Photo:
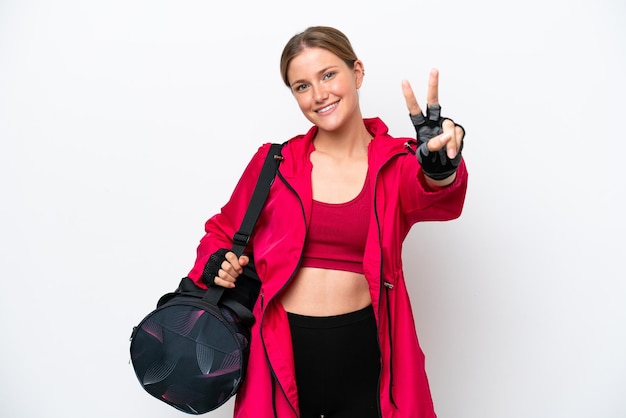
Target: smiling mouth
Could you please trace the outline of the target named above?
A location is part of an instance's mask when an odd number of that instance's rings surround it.
[[[320,109],[315,111],[317,113],[323,113],[328,111],[332,109],[337,106],[338,102],[331,104]]]

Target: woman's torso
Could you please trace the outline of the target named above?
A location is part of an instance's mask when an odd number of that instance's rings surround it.
[[[368,283],[362,272],[349,271],[341,269],[312,267],[301,267],[292,281],[281,297],[281,303],[287,312],[311,316],[327,316],[338,315],[359,310],[371,304],[371,300]],[[365,204],[368,209],[371,202],[369,194],[365,194],[367,173],[367,152],[359,156],[343,160],[337,160],[326,154],[316,151],[310,155],[313,166],[312,176],[313,198],[316,204],[332,211],[334,205],[339,210],[345,209],[347,204],[353,205],[359,199],[360,212]],[[314,228],[316,223],[312,220]]]
[[[311,316],[327,316],[338,315],[359,310],[371,304],[369,289],[367,282],[363,274],[337,270],[304,267],[300,269],[292,282],[281,297],[281,303],[287,312]]]

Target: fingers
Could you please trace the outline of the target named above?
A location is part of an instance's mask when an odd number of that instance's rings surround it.
[[[230,251],[225,256],[226,260],[222,262],[217,276],[215,277],[214,282],[217,285],[228,288],[234,288],[237,278],[243,271],[243,267],[249,263],[249,257],[245,256],[237,257],[234,252]]]
[[[453,121],[447,118],[442,124],[443,133],[430,139],[427,145],[430,151],[437,151],[441,149],[445,146],[447,156],[451,159],[455,158],[461,148],[462,141],[465,133],[462,127],[455,125]]]
[[[455,125],[455,133],[458,140],[459,138],[459,145],[463,140],[465,135],[465,131],[464,128],[459,125]]]
[[[422,114],[422,110],[418,103],[413,90],[410,84],[407,80],[402,80],[402,90],[405,100],[407,108],[409,111],[410,115]],[[430,71],[428,84],[427,105],[439,104],[438,90],[439,74],[438,69],[434,68]]]
[[[446,119],[443,123],[442,128],[445,134],[449,135],[450,139],[446,142],[446,153],[449,158],[452,159],[457,155],[458,150],[460,146],[460,142],[457,142],[457,138],[455,125],[452,120]]]
[[[409,110],[410,115],[414,115],[421,114],[422,111],[418,103],[412,88],[410,84],[407,80],[402,80],[402,90],[408,110]]]
[[[430,71],[428,84],[427,103],[428,105],[439,104],[438,90],[439,74],[438,69],[434,68]]]
[[[435,136],[428,140],[426,145],[429,151],[439,151],[445,147],[446,154],[449,159],[455,159],[462,148],[462,143],[465,132],[463,128],[454,124],[451,119],[441,118],[439,100],[438,88],[439,80],[439,72],[437,68],[432,68],[429,75],[427,98],[427,111],[426,116],[424,116],[413,91],[408,81],[402,80],[402,91],[414,125],[415,125],[418,137],[418,145],[420,140],[424,141],[433,134],[443,131],[440,135]],[[435,128],[431,125],[440,123],[441,130]]]
[[[427,112],[425,117],[423,114],[410,84],[407,80],[402,80],[402,89],[406,104],[411,116],[411,119],[416,128],[418,135],[418,142],[440,131],[438,129],[434,130],[432,124],[439,123],[443,120],[442,124],[440,125],[442,133],[428,140],[427,146],[430,151],[439,151],[445,147],[446,154],[450,159],[454,159],[460,151],[464,135],[464,131],[462,127],[458,126],[450,119],[441,118],[439,100],[438,86],[439,82],[439,72],[437,68],[432,68],[429,74],[427,98]],[[435,131],[427,133],[429,129]]]

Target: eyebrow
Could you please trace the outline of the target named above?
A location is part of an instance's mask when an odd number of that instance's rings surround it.
[[[319,75],[327,73],[330,70],[335,69],[340,67],[337,65],[331,65],[327,67],[325,67],[316,74],[320,74]],[[299,80],[297,80],[290,84],[291,87],[299,83],[305,83],[306,81],[301,79]]]

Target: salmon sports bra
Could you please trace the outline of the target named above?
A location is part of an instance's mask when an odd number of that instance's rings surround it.
[[[302,267],[312,267],[353,272],[363,274],[363,261],[371,210],[371,192],[366,175],[364,186],[358,196],[347,202],[338,204],[313,201],[311,217],[303,254]]]

